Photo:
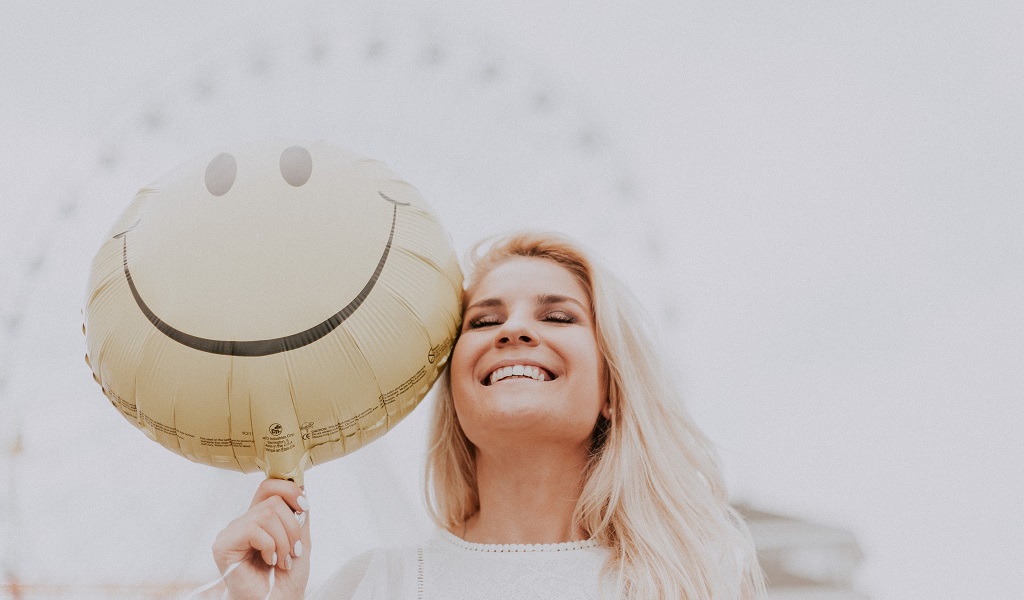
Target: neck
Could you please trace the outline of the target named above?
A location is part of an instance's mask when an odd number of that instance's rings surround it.
[[[585,468],[588,454],[586,448],[563,449],[556,451],[535,448],[525,451],[521,447],[511,454],[506,447],[496,453],[476,448],[476,471],[480,502],[480,511],[468,519],[461,531],[452,531],[468,541],[481,543],[504,544],[528,544],[557,543],[585,539],[585,533],[573,527],[572,517],[583,487]]]

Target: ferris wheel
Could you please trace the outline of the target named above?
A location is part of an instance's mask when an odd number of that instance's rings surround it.
[[[382,19],[367,15],[347,15],[343,18],[293,25],[217,52],[140,92],[127,107],[118,105],[98,133],[95,161],[96,180],[122,193],[89,200],[100,210],[117,212],[135,189],[191,157],[218,146],[272,137],[323,139],[383,161],[422,191],[451,233],[456,248],[463,249],[484,235],[521,228],[558,230],[591,246],[614,267],[634,272],[637,258],[656,258],[658,217],[643,213],[643,196],[627,158],[617,151],[613,133],[573,93],[572,85],[555,81],[540,68],[519,61],[512,50],[473,32],[453,31],[424,19]]]

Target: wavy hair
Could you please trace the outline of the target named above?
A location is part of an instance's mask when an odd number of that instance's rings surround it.
[[[603,572],[622,598],[636,599],[726,600],[764,598],[765,589],[754,546],[745,523],[729,503],[721,472],[711,444],[686,414],[654,351],[647,321],[638,314],[636,299],[615,277],[591,259],[578,245],[559,235],[542,232],[522,232],[480,242],[470,252],[469,290],[496,266],[517,256],[550,259],[575,274],[590,298],[599,350],[606,366],[611,419],[597,418],[584,485],[573,516],[575,526],[612,551]],[[479,510],[474,447],[463,432],[454,409],[449,368],[442,378],[432,416],[427,464],[426,495],[431,518],[441,527],[454,528]]]

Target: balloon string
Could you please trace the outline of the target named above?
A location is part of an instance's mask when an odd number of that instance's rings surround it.
[[[203,593],[211,589],[225,580],[230,573],[242,564],[242,560],[229,566],[219,578],[195,590],[182,600],[191,600],[198,595]],[[268,592],[264,600],[270,600],[274,588],[276,567],[271,565],[268,580]],[[229,592],[226,588],[221,596],[221,600],[225,600],[229,597]]]
[[[218,579],[203,586],[195,590],[187,596],[184,600],[191,600],[198,595],[209,590],[219,584],[235,569],[241,564],[241,560],[229,566]]]
[[[272,566],[270,571],[268,580],[269,586],[268,593],[264,600],[270,600],[274,587],[275,581],[275,577],[276,567]]]

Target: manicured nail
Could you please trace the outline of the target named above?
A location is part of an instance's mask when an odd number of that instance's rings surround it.
[[[301,528],[302,525],[303,526],[306,520],[306,514],[305,512],[302,512],[298,513],[294,513],[295,517],[298,522]]]
[[[290,555],[286,555],[285,558],[284,565],[284,569],[287,570],[291,570],[292,568],[292,560]]]
[[[304,495],[300,495],[297,501],[300,507],[303,511],[307,511],[310,509],[308,501]]]
[[[295,557],[301,557],[303,552],[303,546],[301,540],[296,542],[294,546],[293,553]]]
[[[271,559],[270,565],[275,567],[278,561],[277,553],[275,552],[274,552]]]

